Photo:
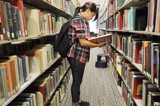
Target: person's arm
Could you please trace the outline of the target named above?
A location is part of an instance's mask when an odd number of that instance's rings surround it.
[[[93,43],[87,40],[86,38],[90,37],[90,33],[88,27],[87,29],[87,25],[85,21],[81,19],[76,19],[72,21],[72,26],[75,30],[76,32],[76,36],[78,39],[81,46],[92,47],[100,47],[105,45],[106,43],[107,42],[99,43],[100,44]]]
[[[100,44],[93,43],[85,39],[79,39],[79,42],[81,46],[92,47],[100,47],[104,46],[107,42],[99,43]]]

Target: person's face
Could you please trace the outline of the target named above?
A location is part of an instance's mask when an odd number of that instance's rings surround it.
[[[92,20],[92,18],[97,14],[95,12],[91,12],[90,8],[89,10],[88,8],[86,11],[86,19],[87,21]]]

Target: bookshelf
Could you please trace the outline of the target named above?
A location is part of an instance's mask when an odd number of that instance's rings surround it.
[[[104,50],[110,59],[112,67],[114,67],[112,72],[116,78],[117,83],[121,82],[119,85],[121,94],[124,99],[126,106],[155,106],[157,101],[159,104],[160,102],[157,98],[160,96],[153,96],[153,92],[160,93],[160,88],[159,84],[160,80],[159,73],[159,53],[160,47],[159,49],[160,41],[159,43],[160,36],[159,38],[160,33],[159,29],[160,25],[158,20],[160,19],[159,13],[160,7],[160,2],[157,0],[120,0],[122,1],[116,0],[105,0],[109,3],[103,6],[103,8],[100,12],[100,22],[99,27],[106,28],[106,32],[113,34],[109,39],[109,43]],[[140,11],[145,14],[139,14]],[[139,88],[140,92],[138,90],[138,86],[142,86]],[[141,18],[143,20],[138,20]]]
[[[101,21],[102,24],[104,22],[115,14],[119,12],[120,11],[122,11],[131,7],[132,6],[141,6],[145,4],[145,3],[149,1],[149,0],[136,1],[132,0],[134,1],[130,0],[126,0],[126,1],[121,7],[117,7],[117,9],[113,11],[113,12],[106,16],[103,17],[105,17],[104,20]],[[108,9],[106,6],[106,11]],[[110,2],[113,0],[109,0]],[[109,5],[110,4],[106,5],[109,6]],[[103,16],[102,14],[101,18]],[[105,7],[104,6],[104,8],[105,8]]]
[[[57,85],[61,85],[60,84],[63,80],[66,75],[70,69],[69,65],[68,67],[64,74],[60,79],[57,84]],[[52,94],[56,94],[55,93],[58,88],[58,86],[56,86],[55,90],[52,92],[50,97],[48,98],[50,98],[47,103],[49,103],[49,101],[50,101],[52,96],[54,95]],[[63,93],[62,100],[64,96],[64,95]]]
[[[102,6],[102,8],[100,10],[100,19],[102,17],[107,8],[109,4],[107,3],[110,2],[106,0]]]
[[[131,63],[140,71],[142,72],[142,64],[138,64],[131,61],[130,57],[126,56],[122,51],[117,49],[111,44],[112,47],[118,52],[124,56],[122,57],[124,57]]]
[[[155,35],[155,36],[159,36],[160,34],[160,33],[156,32],[152,32],[144,31],[138,31],[124,30],[119,30],[113,29],[115,30],[109,29],[106,31],[111,32],[116,32],[127,33],[138,34],[142,34],[150,36]]]
[[[112,64],[113,65],[109,67],[114,67],[115,71],[117,72],[118,76],[121,76],[122,73],[121,72],[117,70],[116,66],[113,62],[112,56],[111,58],[109,55],[110,54],[107,54]],[[138,105],[136,106],[142,106],[142,100],[137,99],[133,98],[134,102]],[[140,64],[136,64],[132,62],[132,63],[140,72],[142,69],[142,65]],[[127,88],[130,93],[131,93],[130,89],[126,83],[126,81],[122,78],[121,78],[123,82]],[[130,59],[128,57],[124,56],[124,53],[118,50],[115,51],[117,51],[123,55],[124,57],[130,61]],[[122,89],[119,85],[118,87],[118,83],[116,86],[117,86],[120,93],[122,96]],[[113,45],[110,46],[115,47]],[[105,51],[106,51],[105,47],[104,50]],[[125,105],[127,106],[126,103]],[[116,79],[115,80],[116,82]],[[125,102],[125,101],[124,100],[124,102]]]
[[[71,14],[70,16],[69,12],[65,12],[65,10],[61,10],[63,9],[61,7],[57,7],[57,6],[48,2],[44,0],[23,0],[24,2],[28,4],[38,8],[44,10],[50,11],[57,14],[58,15],[62,16],[68,19],[71,18]]]
[[[60,91],[59,96],[63,90],[61,90],[60,86],[64,86],[67,82],[69,74],[69,63],[67,66],[66,59],[62,59],[58,53],[54,49],[54,45],[55,37],[58,36],[59,30],[61,26],[64,22],[72,17],[75,7],[72,1],[62,0],[63,1],[55,0],[0,0],[0,49],[4,49],[0,51],[0,68],[1,76],[8,74],[5,69],[9,70],[9,69],[14,67],[15,72],[13,73],[17,76],[12,75],[6,78],[1,80],[1,84],[0,91],[2,94],[0,98],[0,105],[4,106],[8,106],[12,105],[15,101],[21,94],[25,92],[32,86],[34,86],[35,82],[42,83],[41,81],[46,74],[47,74],[46,78],[48,82],[51,86],[44,88],[51,94],[46,99],[44,104],[49,104],[50,101],[57,91]],[[12,11],[8,8],[14,8],[17,13],[16,22],[19,24],[12,23],[14,19],[12,19]],[[32,25],[38,33],[29,34],[29,27],[30,27],[28,23],[31,20]],[[36,64],[35,65],[39,66],[35,71],[31,62],[32,58]],[[15,81],[12,81],[12,84],[9,84],[9,77],[14,78]],[[4,15],[8,16],[6,21],[11,22],[11,23],[4,22]],[[31,17],[29,15],[26,11],[30,12],[34,11]],[[48,75],[48,71],[55,72],[54,75],[50,73]],[[64,62],[57,66],[58,61]],[[57,74],[57,79],[53,77]],[[54,71],[55,66],[58,68]],[[14,29],[12,33],[10,29]],[[54,82],[55,86],[50,82]],[[8,87],[16,87],[12,89]],[[11,63],[14,66],[9,66]],[[6,69],[7,66],[11,67]],[[4,92],[3,89],[7,89]],[[34,23],[37,21],[39,23]],[[35,55],[37,51],[37,56]],[[7,6],[4,8],[3,6]],[[36,16],[38,13],[38,17]],[[5,68],[1,68],[4,67],[5,64]]]
[[[31,79],[25,83],[21,86],[19,91],[13,96],[4,103],[3,106],[6,106],[11,102],[21,93],[29,86],[30,86],[30,84],[36,80],[39,76],[43,74],[44,73],[31,73]],[[59,56],[53,60],[47,68],[46,70],[51,67],[54,63],[60,59],[60,56]],[[44,72],[45,72],[45,71],[44,70]]]
[[[24,41],[34,39],[39,39],[43,37],[50,36],[57,36],[59,34],[57,33],[51,33],[53,34],[49,34],[37,36],[30,36],[22,38],[11,40],[6,40],[2,41],[4,40],[0,41],[0,44],[11,43]]]

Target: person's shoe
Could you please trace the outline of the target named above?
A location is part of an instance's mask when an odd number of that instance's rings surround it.
[[[72,103],[72,106],[80,106],[79,103]]]
[[[90,106],[90,103],[86,101],[80,100],[79,103],[80,106]]]

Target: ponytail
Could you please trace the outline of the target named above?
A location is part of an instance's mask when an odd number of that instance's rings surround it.
[[[93,21],[97,20],[99,13],[98,15],[99,10],[96,6],[96,4],[92,2],[87,2],[81,7],[77,7],[75,10],[75,12],[73,16],[74,17],[78,15],[78,12],[79,14],[81,10],[82,12],[87,11],[85,10],[90,9],[92,11],[90,12],[95,12],[96,13],[95,17]]]
[[[97,8],[95,17],[93,21],[97,20],[99,15],[99,9]]]
[[[79,12],[80,14],[80,11],[81,7],[77,7],[75,10],[75,12],[73,16],[74,17],[78,15]]]

